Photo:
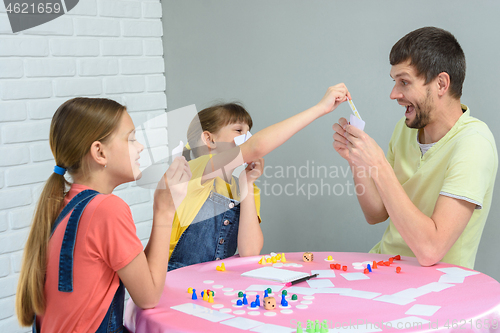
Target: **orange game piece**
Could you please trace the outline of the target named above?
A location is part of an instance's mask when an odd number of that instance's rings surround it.
[[[390,266],[391,263],[388,261],[387,261],[383,263],[385,266]]]
[[[384,262],[382,261],[380,261],[376,263],[379,265],[382,266],[384,265]]]
[[[393,258],[395,258],[395,260],[401,260],[401,256],[399,255],[397,255]]]
[[[369,271],[366,267],[364,270],[364,274],[368,274],[369,272]]]
[[[330,264],[330,268],[333,269],[335,269],[335,264]]]
[[[375,260],[374,262],[373,260],[372,269],[376,269],[377,268],[377,264]]]
[[[340,264],[336,264],[335,267],[335,269],[340,270],[341,269],[341,265]]]
[[[401,267],[397,266],[399,267],[396,267],[396,273],[400,273],[401,271]]]
[[[389,258],[389,263],[392,264],[394,259],[395,258]]]
[[[343,265],[345,266],[342,266],[342,270],[345,271],[347,271],[347,266]]]

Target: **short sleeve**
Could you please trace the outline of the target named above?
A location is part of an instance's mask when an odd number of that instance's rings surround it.
[[[117,271],[129,264],[143,249],[142,243],[136,234],[136,229],[129,206],[120,198],[114,195],[108,195],[105,199],[100,202],[93,212],[92,220],[87,231],[87,250],[92,258],[103,260],[108,266]]]
[[[494,179],[497,162],[494,148],[488,139],[478,133],[466,137],[459,141],[454,149],[452,157],[447,168],[441,194],[475,203],[480,209],[483,205],[486,192],[490,184]]]

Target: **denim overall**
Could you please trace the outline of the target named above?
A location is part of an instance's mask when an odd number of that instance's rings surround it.
[[[63,240],[60,253],[58,290],[62,292],[73,292],[73,255],[79,221],[87,204],[99,193],[93,190],[84,190],[76,195],[64,208],[54,223],[50,237],[52,235],[59,224],[72,209],[73,211],[68,221]],[[120,284],[116,292],[109,308],[105,316],[96,333],[111,333],[128,332],[123,325],[124,301],[125,291],[123,283],[120,280]],[[31,332],[37,333],[36,324],[36,314]]]
[[[240,210],[239,202],[212,191],[193,221],[183,233],[180,238],[173,251],[168,264],[168,271],[194,264],[227,258],[235,254],[237,248],[237,244]],[[235,177],[237,186],[238,186],[237,178]]]

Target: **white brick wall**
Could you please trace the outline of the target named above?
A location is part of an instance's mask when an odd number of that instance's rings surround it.
[[[51,173],[54,163],[48,139],[51,118],[56,109],[65,101],[76,96],[108,97],[126,105],[137,125],[166,111],[166,104],[161,15],[161,4],[159,0],[82,0],[72,11],[50,22],[16,34],[12,34],[3,2],[0,2],[0,332],[30,332],[30,328],[19,328],[14,310],[15,294],[24,244],[28,234],[36,202],[44,182]],[[145,245],[151,229],[153,191],[126,184],[118,187],[114,192],[130,204],[139,235]],[[151,131],[153,145],[165,144],[167,139],[165,129],[158,128]]]

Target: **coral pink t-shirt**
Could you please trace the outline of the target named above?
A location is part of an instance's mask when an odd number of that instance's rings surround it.
[[[59,257],[64,234],[71,212],[63,219],[50,239],[48,253],[48,262],[45,285],[46,309],[44,315],[37,316],[38,323],[41,327],[40,332],[63,333],[95,332],[104,318],[119,285],[119,278],[116,272],[127,265],[144,249],[136,233],[136,229],[129,206],[121,199],[113,194],[105,195],[100,194],[93,198],[85,209],[79,223],[74,251],[73,272],[73,292],[58,292],[59,264]],[[65,206],[77,193],[90,188],[77,184],[73,184],[64,201]]]

